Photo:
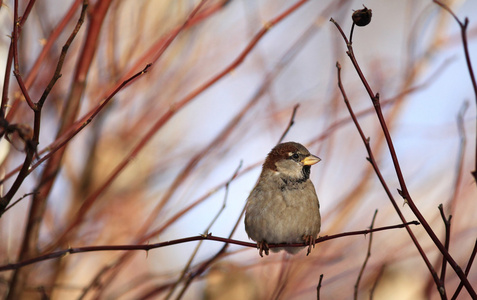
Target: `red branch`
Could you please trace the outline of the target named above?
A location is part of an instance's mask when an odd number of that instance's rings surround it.
[[[243,241],[220,237],[216,237],[209,233],[210,234],[190,237],[163,242],[153,244],[131,245],[114,245],[94,246],[71,248],[53,252],[30,259],[28,259],[18,263],[8,264],[0,267],[0,272],[3,271],[13,270],[21,268],[25,266],[44,261],[63,257],[68,254],[73,254],[89,252],[108,251],[135,251],[140,250],[147,251],[158,248],[196,241],[207,240],[221,242],[228,244],[233,244],[248,247],[255,248],[257,247],[256,243],[245,242]],[[360,235],[365,235],[369,233],[394,229],[402,228],[409,225],[420,225],[416,220],[405,224],[400,224],[364,230],[347,232],[333,235],[327,235],[316,239],[316,244],[330,240],[347,236]],[[299,244],[269,244],[269,248],[284,247],[304,247],[308,245],[301,243]]]
[[[367,80],[363,74],[354,54],[352,45],[337,22],[331,18],[330,22],[333,22],[341,34],[346,44],[348,51],[346,52],[351,61],[369,96],[372,102],[386,140],[396,173],[401,189],[397,190],[409,206],[411,210],[423,226],[429,236],[448,262],[463,283],[469,293],[473,298],[477,299],[477,295],[463,271],[446,249],[428,223],[415,204],[407,188],[407,187],[394,146],[393,142],[383,115],[380,103],[379,94],[375,94],[372,90]]]

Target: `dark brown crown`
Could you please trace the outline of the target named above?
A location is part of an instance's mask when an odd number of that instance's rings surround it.
[[[290,157],[289,153],[298,153],[298,152],[302,155],[306,156],[310,155],[309,151],[302,145],[298,143],[292,142],[285,142],[287,143],[282,143],[275,146],[269,153],[263,165],[263,169],[269,169],[277,171],[277,168],[275,163],[283,159],[287,159]]]

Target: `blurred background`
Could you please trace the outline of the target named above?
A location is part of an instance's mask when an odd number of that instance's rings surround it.
[[[0,219],[0,266],[69,247],[153,243],[210,233],[249,242],[241,216],[247,197],[259,175],[262,161],[289,125],[295,105],[299,105],[292,125],[284,140],[300,142],[323,160],[312,168],[311,176],[321,203],[322,236],[368,228],[377,209],[375,228],[401,223],[367,159],[367,153],[338,90],[336,62],[341,63],[343,83],[352,106],[374,152],[379,168],[408,221],[417,220],[397,192],[399,183],[372,104],[345,52],[347,47],[330,18],[334,18],[349,36],[352,11],[367,6],[374,13],[370,25],[354,29],[353,48],[359,63],[374,92],[380,92],[382,105],[408,188],[420,211],[443,242],[446,231],[437,206],[442,203],[446,215],[451,214],[450,253],[464,269],[477,238],[477,190],[470,172],[474,170],[476,105],[462,46],[459,26],[449,14],[431,1],[325,1],[241,0],[221,1],[108,0],[90,1],[85,21],[69,49],[59,79],[46,100],[42,112],[38,157],[43,157],[82,124],[94,112],[98,112],[90,123],[67,143],[66,150],[54,153],[59,172],[48,173],[53,160],[44,162],[26,178],[10,204],[26,194],[41,190],[39,194],[27,196],[7,210]],[[217,254],[224,243],[210,241],[185,243],[146,252],[109,251],[74,254],[0,274],[0,298],[31,299],[315,299],[319,276],[324,274],[320,292],[322,299],[352,299],[359,272],[367,253],[369,235],[344,237],[318,244],[308,258],[304,250],[293,257],[280,253],[261,258],[254,248],[233,245],[202,272],[199,267]],[[405,228],[374,233],[369,260],[357,291],[361,299],[440,299],[431,276]],[[46,1],[34,3],[18,39],[19,69],[34,103],[39,99],[55,71],[61,50],[80,16],[82,1]],[[12,136],[0,142],[2,196],[10,189],[25,158],[23,139]],[[32,129],[33,116],[10,69],[10,85],[1,87],[8,92],[7,121]],[[472,63],[477,68],[477,1],[446,1],[460,19],[469,18],[468,35]],[[14,1],[3,1],[0,11],[0,68],[5,71],[14,21]],[[420,225],[411,227],[432,264],[440,272],[441,255]],[[102,109],[97,107],[124,81],[150,64],[148,71],[126,86]],[[446,277],[447,295],[451,297],[460,280],[450,267]],[[477,273],[472,270],[468,279],[477,287]],[[19,16],[27,9],[28,1],[20,1]],[[29,228],[35,210],[36,231]],[[471,299],[464,288],[459,299]]]

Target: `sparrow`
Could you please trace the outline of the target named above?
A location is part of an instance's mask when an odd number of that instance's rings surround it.
[[[263,252],[269,256],[269,249],[268,244],[288,244],[305,242],[308,246],[307,256],[311,251],[311,246],[315,247],[315,242],[321,226],[321,218],[319,210],[319,203],[314,186],[309,177],[311,166],[319,162],[320,158],[311,154],[303,145],[293,142],[280,143],[272,149],[265,159],[259,179],[249,196],[247,200],[244,223],[246,231],[250,239],[256,241],[260,256],[263,257]],[[273,252],[285,251],[292,254],[299,252],[304,247],[285,247],[283,248],[271,248]]]

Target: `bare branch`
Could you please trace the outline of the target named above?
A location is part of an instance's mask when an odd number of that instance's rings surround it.
[[[284,139],[287,134],[292,126],[294,125],[294,121],[297,110],[299,108],[299,104],[296,104],[293,109],[293,110],[289,123],[279,140],[277,144],[281,143]]]
[[[467,66],[472,85],[474,91],[475,101],[477,107],[477,82],[474,73],[471,61],[468,44],[467,37],[467,30],[469,22],[469,18],[465,18],[464,22],[461,22],[452,10],[445,4],[437,0],[433,0],[433,2],[440,6],[451,14],[458,24],[460,28],[463,47],[464,52]],[[477,184],[477,140],[476,138],[475,160],[475,164],[474,171],[471,172],[474,178],[475,183]],[[476,123],[476,135],[477,133],[477,121]]]
[[[354,291],[354,300],[358,299],[358,294],[359,286],[361,279],[370,256],[371,256],[371,249],[373,233],[371,231],[369,238],[367,252],[366,256],[361,268],[355,284]],[[370,229],[373,229],[374,225],[374,224],[378,210],[375,210],[370,227]]]
[[[446,218],[442,204],[441,203],[438,207],[441,216],[445,226],[445,241],[444,245],[447,251],[449,251],[451,222],[450,223],[452,216],[450,214],[448,218]],[[445,256],[442,256],[442,261],[440,279],[442,283],[444,291],[445,291],[445,285],[444,287],[446,272],[447,262]]]
[[[229,244],[233,244],[256,249],[256,243],[245,242],[228,238],[218,237],[212,236],[209,232],[209,234],[190,237],[163,242],[153,244],[131,245],[115,245],[93,246],[71,248],[53,252],[20,262],[0,266],[0,272],[5,271],[18,269],[39,262],[63,257],[69,254],[104,251],[135,251],[139,250],[146,251],[153,249],[175,245],[196,241],[208,240],[225,243],[224,247]],[[400,224],[364,230],[346,232],[338,234],[322,236],[316,239],[316,243],[321,243],[330,240],[347,236],[364,235],[374,232],[383,231],[402,228],[411,225],[419,225],[418,221],[412,221],[405,224]],[[308,246],[304,243],[299,243],[297,244],[269,244],[269,248],[292,247],[303,247]]]
[[[371,164],[376,174],[388,197],[402,222],[406,224],[406,220],[401,210],[393,196],[375,160],[373,152],[370,146],[370,139],[365,136],[362,129],[350,104],[346,93],[342,84],[341,77],[341,65],[337,62],[336,66],[337,68],[338,82],[338,86],[342,94],[345,103],[353,121],[366,148],[368,155],[367,159]],[[436,285],[440,283],[439,279],[436,272],[433,267],[428,258],[414,234],[410,228],[406,227],[407,231],[420,254],[433,278]]]
[[[89,0],[83,0],[83,3],[81,11],[80,16],[76,24],[74,29],[65,43],[62,48],[54,74],[36,105],[40,110],[47,98],[50,92],[58,80],[61,76],[61,72],[66,55],[70,46],[81,28],[84,21],[89,3]]]
[[[323,274],[321,274],[319,278],[318,284],[317,287],[317,300],[320,300],[320,295],[321,285],[322,287]]]
[[[408,190],[400,165],[390,133],[383,115],[380,103],[379,94],[373,92],[367,80],[363,74],[354,54],[352,45],[349,43],[340,26],[337,22],[332,19],[329,21],[333,22],[341,34],[347,46],[348,51],[346,52],[351,61],[371,100],[375,110],[388,146],[395,170],[401,189],[397,190],[409,206],[411,210],[423,226],[429,236],[437,247],[445,257],[465,286],[471,296],[477,299],[477,294],[459,266],[448,252],[415,204]],[[435,272],[432,272],[433,269],[429,262],[427,262],[429,269],[434,277],[435,283],[442,298],[442,285],[439,281]]]

